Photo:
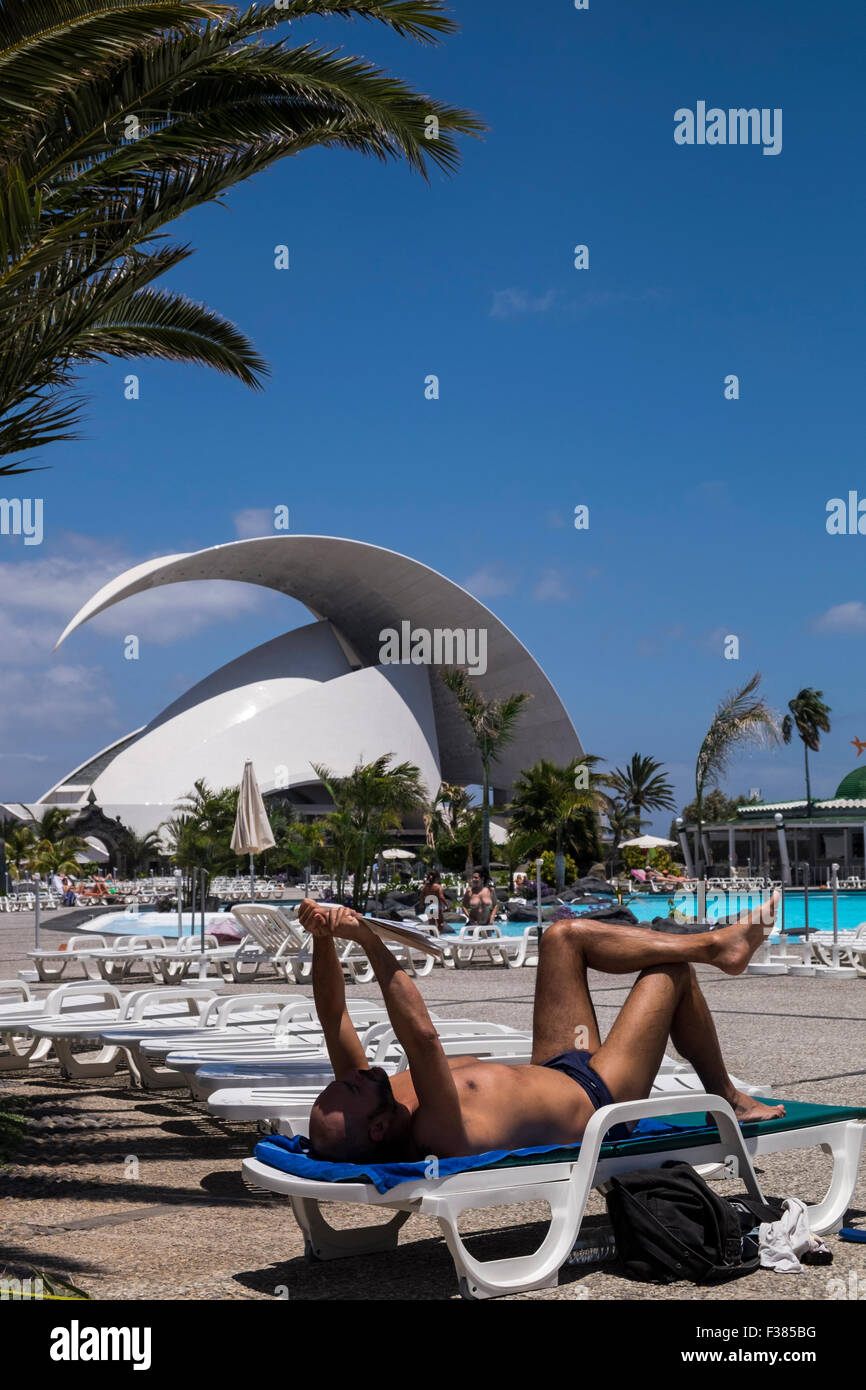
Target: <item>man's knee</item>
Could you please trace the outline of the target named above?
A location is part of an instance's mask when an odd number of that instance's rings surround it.
[[[690,984],[693,967],[688,963],[675,961],[648,967],[641,971],[641,977],[666,976],[674,982],[679,990],[685,989]]]
[[[573,947],[579,947],[587,932],[586,924],[574,919],[565,918],[560,919],[544,928],[542,935],[542,944],[547,943],[561,945],[566,943]]]

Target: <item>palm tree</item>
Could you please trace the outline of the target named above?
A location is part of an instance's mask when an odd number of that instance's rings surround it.
[[[230,872],[238,863],[237,857],[231,849],[231,839],[236,815],[239,786],[213,790],[204,779],[198,779],[191,791],[179,800],[175,807],[175,815],[164,822],[161,828],[165,830],[172,855],[180,866],[186,869],[205,868],[209,875],[214,872]]]
[[[313,765],[314,771],[334,801],[339,822],[327,817],[332,836],[336,834],[346,858],[343,862],[343,871],[350,862],[354,867],[353,907],[364,911],[372,884],[372,865],[376,855],[390,843],[392,831],[399,828],[406,813],[423,812],[428,798],[420,778],[420,768],[407,762],[390,766],[393,755],[388,752],[369,764],[358,764],[348,776],[339,778],[322,765]]]
[[[456,834],[471,806],[471,797],[466,789],[456,784],[442,783],[431,803],[425,809],[423,815],[427,848],[433,851],[432,863],[438,863],[443,845],[454,845]]]
[[[368,62],[309,44],[293,45],[277,32],[293,21],[326,16],[374,20],[401,37],[433,45],[457,30],[439,0],[288,0],[250,7],[197,0],[5,0],[0,7],[0,319],[4,326],[0,374],[0,455],[18,454],[75,435],[83,401],[69,392],[82,365],[110,357],[148,357],[207,365],[258,388],[268,368],[246,337],[229,320],[173,291],[155,290],[152,283],[191,254],[189,246],[163,243],[164,226],[277,161],[317,146],[352,150],[384,160],[402,160],[426,178],[431,167],[447,173],[459,165],[456,134],[480,135],[484,125],[473,115],[420,94]],[[0,467],[0,474],[30,471],[20,461]]]
[[[531,832],[512,829],[504,842],[497,846],[497,853],[509,870],[509,891],[514,892],[514,873],[521,863],[535,856],[544,841],[541,832]]]
[[[666,809],[671,811],[675,806],[672,784],[664,776],[658,775],[664,765],[654,759],[635,753],[624,769],[617,768],[610,774],[609,785],[621,799],[639,815],[643,812]]]
[[[14,867],[20,880],[22,865],[30,863],[38,843],[32,827],[22,824],[15,824],[5,834],[5,853],[8,863]]]
[[[60,807],[51,806],[45,812],[39,824],[39,836],[41,840],[45,840],[51,843],[57,843],[70,837],[67,823],[70,812]]]
[[[31,868],[43,875],[60,874],[81,874],[81,861],[85,862],[90,848],[85,840],[75,837],[69,837],[63,840],[55,841],[44,839],[37,844],[30,861]],[[82,855],[82,861],[78,859],[77,855]]]
[[[542,759],[518,778],[515,784],[511,823],[514,830],[537,834],[554,841],[556,887],[558,892],[564,887],[566,846],[572,847],[576,857],[598,857],[598,811],[606,807],[608,800],[600,788],[608,784],[608,777],[593,771],[600,758],[586,754],[563,767]]]
[[[123,866],[123,872],[133,879],[146,870],[151,861],[159,858],[162,852],[162,844],[158,832],[154,830],[140,836],[129,827],[124,827],[117,840],[117,851]]]
[[[716,786],[726,770],[733,752],[747,745],[779,741],[778,716],[757,693],[762,676],[757,671],[742,689],[726,695],[720,702],[698,754],[695,775],[696,801],[695,870],[699,877],[704,877],[702,846],[704,792],[707,787]]]
[[[781,727],[782,737],[785,744],[789,744],[795,728],[804,745],[806,792],[806,816],[810,815],[812,802],[808,753],[810,749],[815,753],[820,749],[820,732],[829,733],[831,728],[829,717],[831,710],[823,701],[823,692],[807,687],[802,689],[788,704],[789,714],[784,717]]]
[[[337,810],[324,817],[322,824],[325,840],[322,856],[324,865],[336,880],[336,895],[338,903],[342,903],[345,883],[350,864],[355,862],[361,838],[348,811]]]
[[[490,770],[492,762],[498,760],[501,752],[513,739],[517,723],[523,708],[532,697],[526,692],[517,692],[503,698],[485,698],[478,690],[472,679],[463,669],[453,668],[440,672],[442,681],[455,697],[477,747],[482,763],[482,811],[481,866],[484,876],[489,875],[490,848]]]
[[[615,867],[620,843],[624,838],[641,834],[642,820],[639,813],[629,801],[613,798],[606,807],[607,817],[612,836],[611,865]]]
[[[275,840],[275,846],[264,853],[263,871],[286,870],[293,873],[301,873],[320,855],[324,841],[324,829],[322,820],[305,821],[297,819],[290,803],[286,803],[273,810],[269,810],[269,820]]]

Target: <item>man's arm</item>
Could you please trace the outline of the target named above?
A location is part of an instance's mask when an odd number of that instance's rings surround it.
[[[428,1123],[433,1125],[443,1149],[459,1154],[465,1137],[457,1092],[441,1042],[419,991],[390,951],[359,915],[349,909],[341,909],[330,916],[328,925],[333,934],[359,943],[367,954],[382,992],[386,1009],[398,1040],[405,1050],[415,1091]]]
[[[337,1079],[356,1068],[366,1068],[367,1058],[346,1006],[343,974],[332,936],[314,936],[312,975],[313,993],[316,1011],[322,1026],[327,1050]]]

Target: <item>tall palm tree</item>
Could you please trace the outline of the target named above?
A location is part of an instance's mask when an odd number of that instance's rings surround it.
[[[812,801],[808,755],[810,748],[814,753],[820,749],[820,732],[829,733],[831,728],[829,717],[831,710],[823,701],[823,692],[807,687],[802,689],[788,704],[789,714],[784,717],[781,727],[782,737],[785,744],[789,744],[795,728],[804,745],[806,792],[806,814],[810,816]]]
[[[699,877],[704,877],[702,842],[704,793],[707,787],[716,786],[726,770],[733,752],[747,745],[779,741],[778,717],[763,698],[757,694],[762,675],[757,671],[742,688],[727,695],[720,701],[709,729],[701,745],[696,762],[695,778],[696,798],[695,870]]]
[[[543,759],[522,774],[515,783],[511,823],[514,830],[530,833],[536,832],[553,841],[556,884],[557,891],[563,889],[565,876],[565,851],[567,844],[581,857],[598,857],[598,812],[607,806],[608,800],[602,790],[609,778],[593,770],[600,759],[592,755],[586,755],[562,767]],[[578,770],[583,770],[586,775],[578,777]]]
[[[187,0],[4,0],[0,7],[0,319],[4,326],[0,365],[0,456],[17,454],[75,435],[83,403],[71,391],[81,366],[110,357],[152,357],[207,365],[259,388],[267,366],[241,331],[215,312],[174,292],[153,289],[153,282],[192,253],[187,245],[165,245],[162,228],[195,206],[221,199],[227,190],[277,161],[320,145],[404,162],[426,177],[431,167],[447,173],[459,165],[456,134],[479,135],[484,126],[475,116],[418,93],[368,62],[307,43],[293,46],[283,32],[292,21],[329,16],[370,20],[405,38],[433,45],[456,30],[440,0],[291,0],[248,6]],[[27,460],[0,466],[0,474],[30,471]]]
[[[489,874],[490,852],[490,772],[492,762],[496,761],[505,747],[513,740],[517,723],[521,713],[532,696],[525,692],[517,692],[503,698],[485,698],[478,689],[472,678],[461,668],[452,668],[440,672],[441,679],[454,696],[471,733],[481,758],[482,768],[482,814],[481,865],[484,876]]]
[[[377,853],[389,844],[392,831],[400,827],[404,815],[424,810],[428,798],[420,778],[420,768],[407,762],[390,766],[394,754],[387,753],[368,764],[359,763],[347,777],[336,776],[324,766],[313,765],[314,771],[334,801],[337,814],[345,818],[337,824],[328,818],[332,833],[337,829],[354,868],[353,907],[364,911],[372,884],[372,865]]]

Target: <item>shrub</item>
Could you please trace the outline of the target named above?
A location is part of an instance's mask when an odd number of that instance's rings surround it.
[[[547,850],[540,856],[542,860],[542,880],[555,885],[556,881],[555,864],[555,856],[553,851]],[[565,881],[566,885],[574,882],[579,876],[578,868],[576,862],[570,855],[565,854]]]

